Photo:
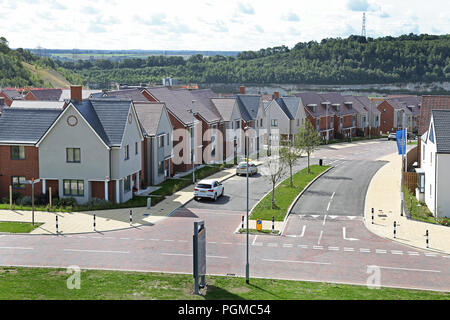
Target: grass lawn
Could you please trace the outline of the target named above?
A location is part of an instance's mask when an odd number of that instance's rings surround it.
[[[271,220],[272,216],[275,217],[275,221],[283,221],[287,213],[288,208],[302,190],[316,177],[325,170],[329,168],[329,166],[322,166],[314,165],[310,167],[311,170],[311,174],[307,175],[307,167],[293,175],[294,184],[294,188],[290,188],[290,177],[283,181],[275,190],[275,203],[277,207],[276,209],[272,209],[272,193],[270,193],[264,197],[262,201],[255,207],[251,215],[252,220],[260,219],[265,220]]]
[[[41,211],[48,212],[46,211],[56,212],[73,212],[74,208],[70,207],[64,208],[57,207],[53,207],[52,210],[48,210],[48,207],[46,206],[39,205],[35,205],[35,211]],[[30,205],[26,205],[22,206],[17,204],[13,205],[13,210],[33,211],[32,210],[32,206]],[[0,203],[0,210],[10,210],[10,206],[8,202],[8,204]]]
[[[28,233],[35,229],[36,228],[42,225],[42,223],[35,223],[34,226],[30,223],[24,222],[0,222],[0,232],[19,233]]]
[[[439,299],[446,300],[450,299],[450,293],[434,292],[384,288],[376,290],[361,286],[265,279],[251,279],[249,286],[245,282],[245,278],[206,276],[207,290],[200,296],[193,295],[193,280],[192,275],[174,275],[168,274],[85,270],[81,271],[81,289],[68,290],[66,285],[69,274],[63,269],[0,267],[0,300],[21,299],[51,299],[72,300],[88,299],[99,300],[103,299],[116,300],[132,299],[185,300],[300,300],[336,299],[341,300],[357,299],[361,300],[370,299],[385,299],[394,300],[409,299],[414,300]]]
[[[258,234],[265,235],[272,234],[272,230],[263,230],[259,231],[255,229],[249,229],[249,234],[257,235]],[[247,230],[245,229],[239,229],[239,233],[246,234]],[[274,235],[275,235],[279,234],[279,230],[274,230]]]

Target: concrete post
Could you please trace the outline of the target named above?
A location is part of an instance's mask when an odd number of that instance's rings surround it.
[[[10,210],[12,210],[12,187],[10,184],[9,189],[9,194],[10,206]]]

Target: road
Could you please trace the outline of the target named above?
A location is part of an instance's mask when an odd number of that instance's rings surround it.
[[[346,148],[323,147],[315,153],[313,162],[321,158],[335,167],[316,182],[295,207],[287,225],[285,236],[250,236],[250,277],[333,282],[365,285],[375,269],[382,286],[450,291],[450,257],[415,249],[380,238],[369,232],[364,225],[362,215],[365,194],[371,178],[384,163],[373,160],[396,151],[395,142],[373,141]],[[211,201],[191,202],[178,210],[170,217],[154,225],[113,232],[65,236],[0,235],[0,265],[63,267],[76,265],[85,268],[184,273],[192,273],[192,238],[194,221],[204,220],[207,228],[207,273],[213,275],[245,276],[246,236],[234,233],[245,211],[245,177],[235,177],[224,182],[226,196],[215,203]],[[250,186],[250,206],[254,205],[270,188],[270,184],[263,176],[253,177]],[[296,169],[304,168],[306,159],[302,159]]]

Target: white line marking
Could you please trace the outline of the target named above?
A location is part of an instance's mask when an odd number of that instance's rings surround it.
[[[79,252],[97,253],[112,253],[125,254],[129,254],[129,252],[127,251],[116,251],[98,250],[94,250],[76,249],[65,249],[62,251]]]
[[[327,208],[326,212],[327,211],[328,212],[330,208],[331,202],[329,202]]]
[[[232,243],[228,242],[222,242],[223,245],[232,245]]]
[[[162,240],[165,242],[174,242],[176,240]]]
[[[149,241],[159,241],[159,239],[146,239]]]
[[[386,254],[387,252],[387,250],[377,249],[376,248],[376,253],[382,254]]]
[[[26,247],[0,247],[0,249],[11,249],[26,250],[34,250],[34,248]]]
[[[283,244],[283,247],[286,248],[291,248],[294,246],[291,244]]]
[[[322,225],[324,226],[326,221],[327,215],[325,215],[324,218]],[[327,210],[328,212],[328,209]]]
[[[259,235],[256,235],[252,243],[252,245],[254,245],[256,240],[258,236]]]
[[[339,251],[339,247],[328,247],[328,250],[333,251]]]
[[[217,242],[208,242],[208,244],[217,244]]]
[[[370,253],[370,249],[368,249],[360,248],[360,252],[366,253]]]
[[[326,265],[330,265],[331,263],[318,262],[308,261],[302,261],[284,260],[278,260],[266,259],[262,259],[263,261],[272,262],[279,262],[294,263],[311,264]]]
[[[188,254],[172,253],[162,253],[162,255],[169,256],[181,256],[192,257],[192,254]],[[205,257],[209,258],[222,259],[228,259],[228,257],[218,256],[208,256],[208,255]]]
[[[351,252],[355,251],[354,250],[354,248],[344,248],[344,251]]]
[[[331,197],[331,199],[332,201],[335,195],[335,192],[334,191]]]
[[[302,231],[301,235],[299,236],[302,237],[303,237],[305,233],[306,227],[306,225],[304,225]]]
[[[343,236],[344,240],[353,241],[358,241],[358,239],[354,238],[347,238],[346,235],[346,227],[343,227]]]
[[[419,253],[417,252],[408,252],[408,255],[417,256],[419,256]]]
[[[276,243],[268,243],[268,247],[278,247],[278,244]]]
[[[316,250],[323,250],[323,246],[313,246],[313,249]]]
[[[263,246],[263,243],[261,242],[257,242],[252,245],[254,246]]]
[[[185,240],[178,240],[178,242],[182,243],[186,243],[189,241]]]
[[[317,245],[318,244],[319,246],[322,237],[323,235],[323,231],[321,231],[318,241]]]
[[[393,250],[391,250],[391,253],[395,255],[403,255],[403,251]]]
[[[418,269],[404,268],[396,267],[392,267],[376,266],[382,269],[396,270],[409,271],[426,272],[439,273],[442,271],[436,270],[432,270]]]
[[[308,245],[298,245],[299,248],[307,249],[308,247]]]

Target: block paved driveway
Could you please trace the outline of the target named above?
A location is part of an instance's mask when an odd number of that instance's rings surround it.
[[[380,269],[381,286],[388,286],[450,291],[450,256],[427,252],[391,242],[373,235],[365,228],[362,218],[362,207],[366,190],[372,176],[383,163],[372,161],[376,158],[396,151],[395,143],[378,141],[340,149],[325,147],[315,154],[315,158],[326,158],[326,163],[332,163],[336,167],[321,178],[299,202],[294,209],[294,213],[289,219],[284,236],[249,236],[251,277],[305,280],[357,284],[365,285],[369,276],[367,267],[376,266]],[[75,265],[85,268],[192,273],[192,245],[193,221],[205,220],[207,231],[207,270],[209,274],[245,276],[246,235],[233,234],[245,212],[245,178],[236,177],[224,182],[226,197],[215,203],[209,201],[191,202],[178,210],[170,217],[152,226],[112,232],[65,236],[0,235],[0,265],[64,267]],[[250,208],[270,189],[270,184],[262,177],[254,177],[251,183]],[[298,169],[305,165],[303,159]]]

